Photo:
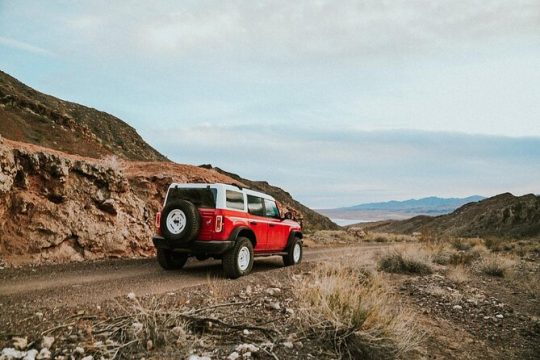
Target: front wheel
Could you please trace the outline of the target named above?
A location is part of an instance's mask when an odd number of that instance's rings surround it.
[[[176,253],[168,249],[157,248],[157,258],[158,262],[163,269],[167,270],[171,270],[180,269],[184,266],[188,259],[188,254],[182,253]]]
[[[283,256],[283,261],[285,265],[285,266],[289,266],[298,264],[300,263],[302,259],[303,251],[302,243],[299,239],[295,237],[289,247],[286,255]]]
[[[227,277],[234,279],[247,274],[251,272],[253,265],[253,246],[249,239],[239,236],[233,249],[229,250],[224,256],[222,262],[224,271]]]

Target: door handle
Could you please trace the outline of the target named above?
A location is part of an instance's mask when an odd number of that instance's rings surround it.
[[[276,225],[274,224],[269,224],[270,227],[274,227]]]

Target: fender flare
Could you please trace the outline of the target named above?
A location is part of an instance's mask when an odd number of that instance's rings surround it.
[[[300,239],[301,242],[303,238],[303,235],[301,231],[299,230],[292,230],[290,234],[287,242],[287,246],[286,249],[289,249],[293,240],[296,238]]]
[[[249,238],[251,241],[253,245],[254,248],[256,243],[256,238],[255,234],[252,229],[247,226],[238,226],[230,233],[228,241],[236,242],[237,239],[240,232],[245,231],[249,232],[250,236]]]

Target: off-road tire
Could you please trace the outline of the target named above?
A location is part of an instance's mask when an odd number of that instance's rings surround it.
[[[284,255],[283,258],[284,265],[287,266],[297,265],[297,264],[301,263],[303,254],[303,249],[302,242],[296,237],[295,237],[290,244],[287,251],[287,255]],[[296,247],[298,252],[300,253],[295,255],[295,249]]]
[[[163,236],[165,238],[176,243],[187,244],[196,239],[200,230],[201,222],[199,211],[193,203],[185,200],[175,200],[168,202],[161,212],[160,229]],[[171,231],[168,227],[168,220],[169,214],[174,211],[178,213],[180,211],[185,216],[185,225],[181,231],[177,233]]]
[[[176,253],[169,249],[157,248],[157,258],[158,262],[163,269],[168,270],[173,270],[180,269],[184,266],[188,259],[188,254],[182,253]]]
[[[226,253],[224,255],[222,261],[223,269],[226,276],[232,279],[238,278],[251,272],[253,265],[253,261],[254,257],[253,248],[251,241],[248,238],[242,237],[237,238],[237,239],[234,247]],[[246,255],[246,250],[249,254],[249,260],[247,263],[247,267],[241,269],[240,263],[240,259],[241,254]]]

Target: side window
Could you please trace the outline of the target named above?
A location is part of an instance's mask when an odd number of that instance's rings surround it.
[[[235,191],[230,190],[226,190],[226,207],[230,209],[240,210],[244,210],[244,198],[243,193]]]
[[[277,207],[275,202],[271,200],[266,199],[264,200],[265,204],[265,216],[275,218],[279,218],[279,211]]]
[[[248,201],[248,212],[251,214],[259,216],[263,216],[265,215],[263,203],[263,199],[262,198],[250,195],[247,195]]]

